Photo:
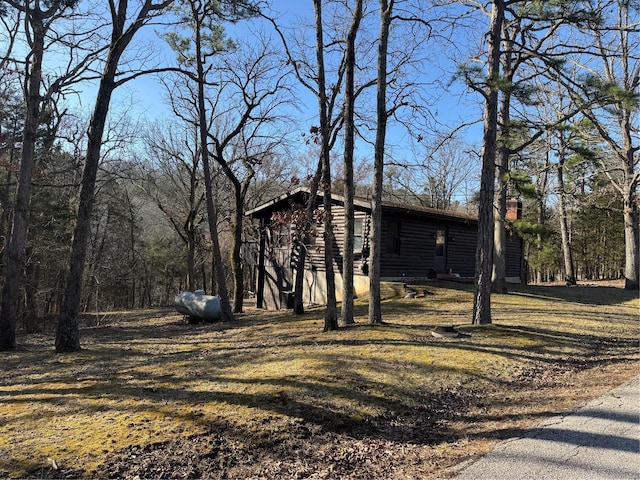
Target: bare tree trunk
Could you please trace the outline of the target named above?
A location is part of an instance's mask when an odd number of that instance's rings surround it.
[[[26,330],[30,333],[36,332],[39,328],[38,321],[38,307],[36,299],[36,294],[39,288],[41,270],[40,265],[28,262],[25,270],[26,278],[24,288],[25,292],[24,299],[25,303],[24,314]],[[26,256],[30,256],[28,252]]]
[[[95,187],[101,152],[101,145],[112,94],[117,86],[115,79],[120,59],[135,34],[145,23],[152,11],[160,10],[171,2],[167,1],[154,5],[151,0],[146,0],[134,22],[125,30],[127,15],[128,0],[120,0],[117,5],[117,10],[112,11],[112,28],[111,43],[98,89],[95,105],[88,132],[87,151],[83,173],[79,203],[62,306],[58,323],[55,343],[56,351],[60,353],[80,350],[80,343],[77,319],[80,307],[82,282],[85,265],[86,253],[90,229],[91,217],[95,200]]]
[[[7,243],[10,239],[10,231],[13,215],[13,205],[10,205],[10,192],[14,192],[13,183],[13,178],[15,174],[13,171],[13,165],[17,163],[17,156],[15,146],[18,136],[18,131],[17,119],[14,119],[14,123],[10,137],[9,164],[11,167],[6,169],[6,174],[0,186],[0,206],[2,206],[2,210],[0,214],[0,237],[2,241],[0,248],[2,252],[0,255],[0,265],[5,266],[5,259],[8,249]],[[22,134],[24,136],[24,128]]]
[[[564,159],[565,153],[564,138],[560,138],[560,143],[559,160],[556,168],[557,176],[557,191],[560,227],[565,271],[565,280],[568,285],[576,285],[576,275],[575,275],[570,236],[569,232],[565,200],[564,173]],[[564,134],[560,133],[561,137]]]
[[[4,282],[0,307],[0,350],[8,350],[16,348],[16,331],[19,296],[22,283],[22,276],[31,192],[31,181],[36,160],[35,153],[38,126],[40,114],[40,92],[45,35],[42,14],[39,10],[34,10],[27,13],[27,18],[32,31],[32,49],[30,53],[30,64],[25,91],[26,111],[23,136],[23,143],[20,170],[15,201],[14,213],[6,265],[4,271]]]
[[[356,0],[354,10],[352,23],[347,38],[346,47],[344,117],[345,123],[344,168],[344,191],[345,205],[343,271],[343,284],[342,319],[343,324],[349,325],[354,323],[354,230],[355,217],[354,200],[355,192],[353,163],[355,130],[354,119],[354,110],[355,96],[354,92],[355,50],[355,40],[362,16],[362,0]]]
[[[507,183],[506,176],[508,171],[509,151],[507,147],[503,146],[499,149],[497,165],[497,187],[495,204],[497,212],[494,219],[494,247],[493,256],[492,289],[494,293],[507,293],[506,276],[506,230],[505,226],[507,209]]]
[[[640,182],[640,173],[635,171],[639,147],[634,147],[631,133],[633,129],[630,118],[629,110],[624,110],[620,120],[622,134],[622,143],[625,160],[623,165],[624,171],[624,181],[622,187],[623,212],[625,239],[625,289],[637,291],[640,285],[640,254],[639,250],[640,240],[640,224],[638,186]]]
[[[369,323],[373,325],[382,324],[381,297],[380,283],[381,277],[381,269],[380,264],[382,244],[382,201],[384,162],[384,153],[388,115],[386,103],[388,39],[394,0],[379,0],[380,14],[380,37],[378,41],[377,90],[376,110],[377,114],[377,126],[374,150],[374,178],[373,185],[371,223],[371,244],[369,273],[370,277],[369,298]]]
[[[489,83],[485,97],[482,163],[478,217],[478,227],[475,272],[475,281],[473,315],[472,324],[491,324],[491,277],[493,261],[493,202],[495,186],[495,166],[497,146],[498,102],[499,88],[495,83],[500,74],[500,45],[502,26],[504,18],[504,0],[493,0],[488,43],[488,64],[487,79]]]
[[[100,83],[97,98],[88,133],[88,139],[86,159],[82,179],[80,196],[65,287],[62,305],[57,327],[55,345],[57,352],[61,353],[81,350],[77,319],[80,309],[82,283],[93,207],[95,202],[95,189],[103,134],[109,109],[111,96],[115,85],[114,81],[119,55],[114,59],[111,54],[107,60],[107,66]]]
[[[503,139],[497,153],[496,170],[497,189],[495,195],[495,206],[497,210],[497,214],[494,219],[494,237],[492,283],[493,292],[503,294],[507,293],[506,276],[506,223],[509,163],[510,151],[509,146],[505,144],[510,126],[511,91],[503,91],[500,103],[499,120],[502,129]],[[504,71],[509,75],[508,82],[512,81],[513,75],[511,57],[511,42],[506,39],[504,43],[506,51],[504,55],[503,64]]]
[[[221,311],[221,320],[225,322],[234,320],[227,287],[219,240],[217,225],[217,209],[213,199],[210,165],[207,154],[203,150],[203,168],[205,177],[206,203],[208,215],[209,232],[212,245],[212,270],[211,287],[212,293],[216,293],[220,297]],[[204,100],[201,105],[204,107]]]
[[[188,231],[185,233],[188,239],[187,244],[187,288],[190,292],[195,290],[195,280],[196,276],[195,269],[195,238],[193,238],[192,232]]]
[[[625,289],[630,290],[638,290],[639,284],[639,226],[637,196],[631,188],[623,194],[623,210],[625,241]]]
[[[538,209],[538,213],[537,224],[540,229],[545,223],[544,206],[544,198],[542,195],[538,200],[537,205]],[[540,284],[544,282],[544,277],[541,264],[536,267],[535,273],[536,283]],[[542,252],[543,246],[543,237],[541,231],[536,235],[536,249],[539,254]]]
[[[326,282],[326,290],[327,303],[325,313],[325,319],[323,331],[330,331],[338,329],[338,321],[335,279],[333,250],[334,238],[331,210],[331,191],[329,185],[325,190],[323,195],[324,215],[324,258]],[[330,161],[328,151],[325,160],[325,168],[323,168],[323,183],[330,182]]]
[[[322,0],[313,0],[315,15],[316,57],[318,72],[318,95],[320,130],[323,193],[324,217],[324,258],[326,282],[326,294],[327,302],[325,314],[324,332],[338,329],[335,285],[335,275],[333,267],[333,247],[334,239],[331,210],[331,176],[328,116],[327,112],[328,106],[327,102],[324,57],[324,40],[322,20]]]
[[[234,313],[240,313],[243,311],[244,289],[244,278],[241,255],[243,221],[243,213],[244,201],[241,188],[234,186],[235,198],[235,219],[233,223],[231,262],[232,273],[234,280],[234,293],[233,297],[234,301],[233,310]]]
[[[196,249],[198,230],[196,223],[196,217],[198,212],[195,206],[199,206],[200,202],[195,201],[196,180],[195,173],[198,169],[194,168],[190,178],[189,201],[190,208],[182,229],[183,233],[176,227],[176,231],[186,244],[187,250],[187,280],[186,282],[188,291],[194,291],[196,286]],[[203,282],[201,289],[207,288]]]
[[[306,254],[302,248],[299,253],[295,268],[293,308],[293,312],[297,315],[304,314],[303,287],[304,289],[304,272],[306,260]],[[315,193],[313,195],[315,198]]]
[[[293,308],[294,313],[299,315],[304,313],[303,291],[304,281],[304,275],[306,259],[306,250],[302,244],[295,267],[294,293]],[[304,228],[304,232],[308,231],[313,220],[313,213],[315,209],[315,203],[322,173],[322,159],[319,159],[315,174],[311,181],[310,192],[306,207],[306,219]],[[298,239],[297,241],[303,242],[305,239]]]
[[[536,186],[538,194],[537,203],[537,223],[539,231],[536,236],[536,243],[535,248],[538,253],[541,253],[543,248],[543,241],[542,228],[546,222],[545,217],[545,203],[547,194],[548,182],[548,175],[550,164],[548,148],[545,156],[543,168],[542,168],[538,177]],[[536,283],[543,283],[544,279],[544,273],[541,265],[535,266],[534,274]]]

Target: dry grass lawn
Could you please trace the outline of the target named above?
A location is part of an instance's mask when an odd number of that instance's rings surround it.
[[[3,368],[0,374],[0,477],[71,478],[83,477],[138,478],[433,478],[453,475],[455,465],[470,456],[487,452],[498,440],[515,435],[541,419],[572,408],[639,373],[640,302],[634,293],[607,286],[549,287],[515,286],[510,294],[493,296],[493,325],[478,327],[469,326],[472,305],[471,286],[448,283],[429,283],[425,297],[407,300],[398,295],[383,302],[385,326],[366,326],[366,305],[358,299],[356,326],[322,334],[323,309],[315,309],[298,318],[288,313],[246,312],[235,323],[187,325],[172,309],[108,314],[98,325],[82,328],[82,352],[57,356],[53,350],[53,334],[21,335],[17,351],[2,354]],[[439,323],[453,323],[465,336],[453,339],[434,338],[430,330]]]

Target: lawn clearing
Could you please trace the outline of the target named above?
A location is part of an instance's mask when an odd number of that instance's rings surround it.
[[[469,456],[488,451],[496,441],[515,434],[543,418],[569,409],[638,374],[639,300],[630,292],[611,287],[514,287],[509,295],[493,295],[493,326],[471,327],[472,287],[441,282],[426,285],[429,294],[419,299],[389,298],[383,304],[385,326],[366,326],[366,305],[358,299],[356,326],[322,334],[323,309],[314,309],[299,318],[287,313],[247,312],[234,323],[189,325],[171,310],[111,314],[102,319],[101,326],[83,328],[81,353],[55,355],[52,334],[19,336],[19,350],[2,354],[5,368],[0,373],[0,476],[21,477],[218,478],[424,478],[448,475],[449,469]],[[439,323],[453,323],[465,336],[453,339],[433,338],[430,330]]]

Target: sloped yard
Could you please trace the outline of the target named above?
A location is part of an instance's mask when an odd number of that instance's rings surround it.
[[[233,324],[188,325],[170,309],[109,314],[98,325],[82,328],[82,352],[65,355],[54,354],[52,333],[19,336],[20,349],[2,354],[3,368],[0,374],[0,477],[69,478],[289,478],[396,479],[452,476],[452,467],[469,456],[487,452],[496,441],[516,434],[540,419],[571,408],[638,373],[640,300],[630,292],[607,286],[551,287],[515,287],[509,295],[494,295],[494,325],[475,327],[469,325],[472,305],[471,286],[443,283],[428,284],[426,296],[414,299],[392,298],[384,301],[385,326],[366,326],[366,304],[359,303],[357,325],[322,334],[323,311],[317,308],[298,318],[286,313],[246,312]],[[465,335],[458,338],[435,338],[430,331],[439,323],[453,323]]]

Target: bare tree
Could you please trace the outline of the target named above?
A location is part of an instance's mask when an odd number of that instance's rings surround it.
[[[10,11],[6,11],[6,6],[0,3],[0,25],[2,25],[3,32],[0,35],[0,37],[3,41],[4,45],[2,53],[2,57],[0,57],[0,75],[4,78],[12,61],[13,55],[13,49],[19,33],[20,29],[22,13],[22,8],[15,9]]]
[[[232,223],[231,269],[234,280],[234,313],[242,312],[244,293],[244,280],[241,252],[245,200],[256,173],[265,158],[274,155],[278,146],[284,140],[273,127],[278,118],[278,109],[292,100],[287,80],[289,71],[278,58],[266,39],[257,39],[250,52],[239,50],[225,56],[220,67],[220,83],[212,101],[215,106],[212,110],[213,126],[208,135],[213,147],[212,156],[232,184],[234,200],[234,217]]]
[[[347,35],[346,42],[345,65],[345,81],[344,116],[345,131],[344,146],[344,187],[345,209],[344,230],[343,279],[342,321],[345,325],[354,324],[354,286],[353,282],[354,272],[354,227],[355,219],[354,199],[355,193],[354,172],[355,125],[354,120],[355,98],[356,39],[363,13],[363,0],[356,0],[352,17],[352,22]]]
[[[205,196],[208,215],[216,283],[221,304],[223,320],[233,320],[233,312],[241,312],[244,288],[240,254],[242,227],[242,212],[247,189],[253,177],[251,169],[242,181],[232,166],[232,160],[228,158],[228,151],[232,143],[245,135],[249,135],[248,128],[258,107],[274,94],[271,89],[259,90],[252,75],[263,66],[260,62],[266,58],[264,51],[258,53],[257,59],[251,59],[243,70],[228,66],[226,79],[213,85],[219,90],[209,102],[206,89],[212,85],[210,58],[234,49],[233,42],[227,39],[221,26],[221,21],[235,21],[258,13],[254,2],[240,0],[222,4],[193,0],[186,0],[178,4],[178,11],[183,17],[190,36],[182,35],[178,32],[166,36],[181,64],[191,69],[186,75],[197,85],[196,101],[197,121],[200,137],[199,142],[205,179]],[[226,284],[217,222],[218,208],[213,197],[210,157],[218,163],[233,186],[236,210],[233,232],[233,245],[231,252],[235,288],[234,305],[232,309]],[[234,89],[242,107],[241,114],[233,119],[234,106],[222,104],[227,88]],[[214,133],[208,117],[218,120],[214,127],[222,129]],[[243,165],[251,167],[252,158],[245,157]],[[209,152],[209,140],[213,145],[213,152]],[[235,122],[228,130],[223,127]],[[279,93],[280,84],[274,90]]]
[[[156,3],[152,0],[145,0],[136,14],[132,19],[128,0],[108,0],[111,24],[111,32],[108,52],[100,78],[96,100],[87,135],[88,139],[85,163],[82,180],[78,211],[71,250],[63,303],[58,323],[55,343],[57,352],[70,352],[80,350],[80,343],[77,319],[80,307],[80,297],[92,211],[95,200],[94,193],[99,162],[101,157],[102,140],[113,92],[116,88],[145,72],[139,71],[129,75],[123,75],[119,70],[121,59],[125,51],[138,31],[166,9],[173,0],[164,0]]]
[[[439,135],[431,142],[421,141],[417,148],[412,149],[412,154],[415,160],[392,161],[386,163],[387,168],[385,174],[394,175],[393,182],[400,190],[396,193],[385,190],[384,195],[388,198],[434,208],[449,210],[455,210],[463,207],[472,197],[476,191],[475,184],[476,164],[478,154],[475,147],[462,141],[456,132],[451,132],[445,135]]]
[[[337,309],[335,291],[335,275],[333,269],[333,226],[331,222],[331,163],[330,152],[336,142],[344,122],[342,111],[336,107],[341,93],[345,70],[345,57],[341,51],[344,41],[343,37],[327,39],[325,34],[323,4],[332,5],[332,2],[313,1],[315,17],[313,27],[314,38],[312,50],[313,55],[307,53],[305,46],[300,47],[296,55],[290,45],[289,40],[274,18],[263,16],[274,28],[282,41],[287,57],[300,84],[314,96],[318,103],[319,115],[319,125],[310,128],[310,142],[317,144],[319,148],[318,162],[314,172],[310,177],[310,194],[307,201],[305,220],[307,224],[300,231],[310,231],[316,208],[317,192],[322,188],[323,194],[324,216],[320,220],[324,223],[325,262],[327,289],[327,312],[325,318],[325,329],[329,330],[337,328]],[[294,247],[297,253],[294,286],[294,312],[300,314],[304,312],[302,293],[306,256],[303,251],[305,247],[299,240]],[[339,58],[332,70],[327,63],[327,56]],[[327,79],[329,71],[335,74],[331,82]]]
[[[321,148],[320,155],[322,170],[321,176],[323,192],[324,256],[326,283],[327,306],[325,312],[324,332],[338,329],[335,284],[335,274],[333,268],[333,247],[334,237],[331,210],[331,170],[330,147],[330,133],[327,91],[324,51],[323,17],[322,12],[322,0],[313,0],[315,19],[317,76],[318,95],[317,95],[319,114],[319,136]]]
[[[4,170],[2,180],[0,184],[0,258],[4,258],[10,234],[11,221],[13,213],[13,196],[15,188],[16,167],[19,161],[20,154],[19,141],[22,137],[24,118],[25,120],[23,98],[20,92],[19,78],[17,72],[12,72],[8,69],[0,70],[0,167]]]
[[[152,164],[153,170],[147,174],[143,188],[168,220],[186,247],[187,278],[186,283],[188,290],[192,291],[196,289],[196,254],[201,234],[201,223],[205,220],[200,212],[204,202],[204,192],[199,150],[197,146],[197,133],[190,127],[181,128],[157,125],[148,131],[144,137],[149,157],[156,159]]]
[[[380,279],[380,262],[382,246],[382,198],[386,132],[389,113],[387,103],[387,68],[388,44],[391,21],[395,0],[379,0],[380,26],[378,44],[377,77],[376,118],[376,135],[374,149],[374,161],[371,224],[371,245],[369,273],[370,277],[369,292],[369,323],[373,325],[382,323]]]

